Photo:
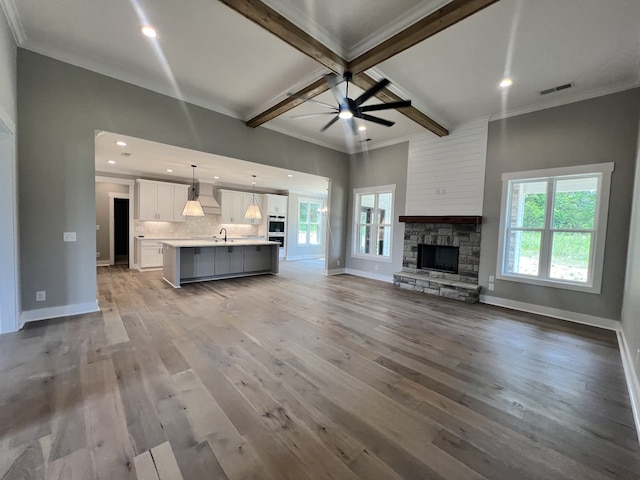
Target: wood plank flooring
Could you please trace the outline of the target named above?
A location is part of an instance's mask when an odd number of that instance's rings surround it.
[[[133,272],[117,266],[98,268],[100,313],[31,323],[18,333],[0,336],[0,479],[127,479],[151,480],[248,479],[273,480],[525,479],[640,479],[640,453],[615,335],[610,332],[483,305],[468,305],[397,289],[388,284],[346,275],[325,277],[318,261],[282,262],[281,274],[185,285],[175,290],[161,280],[160,272]]]

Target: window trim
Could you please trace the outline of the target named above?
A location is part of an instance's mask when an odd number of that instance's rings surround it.
[[[382,185],[383,186],[353,188],[353,209],[351,258],[387,263],[393,263],[393,238],[395,226],[394,216],[396,197],[396,184]],[[373,253],[365,254],[357,253],[358,229],[358,222],[359,214],[358,210],[359,204],[358,200],[360,195],[367,194],[379,194],[381,193],[391,193],[392,210],[389,224],[391,231],[389,241],[389,256],[387,257]]]
[[[296,236],[296,248],[317,248],[322,247],[323,243],[322,226],[323,222],[321,220],[322,199],[309,197],[298,197]],[[303,202],[308,204],[315,203],[318,205],[318,244],[313,244],[308,242],[302,243],[299,242],[300,225],[300,206]],[[307,240],[310,236],[310,230],[307,230]],[[314,224],[307,221],[306,224],[308,226]]]
[[[545,169],[520,172],[510,172],[502,174],[502,192],[497,256],[496,279],[591,293],[601,293],[602,277],[604,262],[604,251],[605,247],[612,173],[614,169],[614,162]],[[592,244],[593,252],[590,267],[590,277],[588,283],[578,283],[562,280],[543,278],[536,278],[523,275],[503,273],[504,258],[506,254],[504,250],[506,230],[506,210],[509,199],[509,182],[515,180],[521,181],[538,179],[547,181],[552,177],[575,176],[579,175],[600,175],[600,183],[597,194]],[[550,244],[541,246],[541,266],[545,265],[550,254]],[[553,202],[547,201],[547,214]],[[545,225],[544,231],[553,230]]]

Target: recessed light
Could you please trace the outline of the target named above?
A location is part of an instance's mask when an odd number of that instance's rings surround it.
[[[505,88],[509,87],[513,84],[513,80],[510,78],[503,78],[499,85],[501,88]]]
[[[171,173],[174,171],[171,169],[166,169],[167,172]]]
[[[115,142],[115,144],[122,147],[127,146],[127,143],[121,140],[119,140]]]
[[[112,164],[116,164],[116,161],[112,160],[108,160],[107,163]]]
[[[215,179],[219,179],[221,177],[217,176],[212,177]]]
[[[155,28],[153,26],[149,25],[143,25],[141,28],[141,32],[146,36],[150,38],[156,38],[157,36],[157,32]]]
[[[367,129],[368,128],[364,125],[360,125],[358,128],[359,131],[366,131]]]
[[[294,176],[292,174],[288,174],[288,175],[286,176],[290,178]]]

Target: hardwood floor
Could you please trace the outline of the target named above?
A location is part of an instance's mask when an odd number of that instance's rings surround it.
[[[317,262],[282,262],[281,274],[193,284],[175,290],[161,280],[160,272],[137,272],[118,267],[98,268],[100,313],[34,323],[18,333],[0,336],[0,477],[4,479],[112,479],[169,480],[227,479],[294,480],[319,479],[640,479],[640,452],[614,333],[483,305],[471,306],[393,288],[390,284],[345,275],[326,278]]]

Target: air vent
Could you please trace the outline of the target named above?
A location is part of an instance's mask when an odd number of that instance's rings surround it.
[[[540,95],[545,95],[560,91],[571,88],[573,86],[572,83],[567,83],[569,84],[566,84],[547,89],[540,91]]]

